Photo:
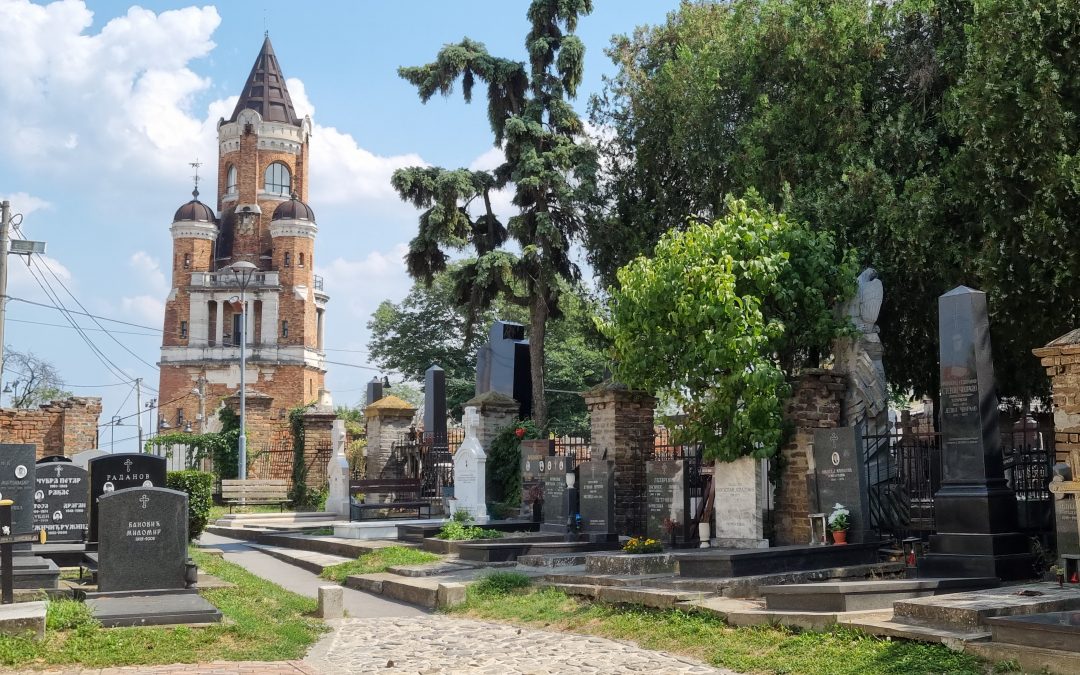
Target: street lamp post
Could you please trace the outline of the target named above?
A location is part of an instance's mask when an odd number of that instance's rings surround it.
[[[240,289],[241,320],[240,325],[240,394],[239,398],[240,410],[240,425],[238,447],[238,477],[242,480],[247,478],[246,462],[247,458],[246,447],[246,342],[246,324],[247,320],[245,291],[258,266],[246,261],[239,261],[230,266],[236,282]]]

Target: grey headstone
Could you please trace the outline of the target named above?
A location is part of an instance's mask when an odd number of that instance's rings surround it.
[[[33,517],[34,507],[36,446],[32,444],[0,444],[0,499],[11,499],[14,503],[12,507],[12,525],[14,533],[30,533],[34,527]],[[30,544],[15,544],[15,550],[29,550]]]
[[[614,462],[609,460],[583,462],[578,468],[579,510],[582,520],[582,532],[591,535],[609,535],[615,532],[615,523]]]
[[[369,406],[382,398],[384,394],[383,389],[383,385],[381,381],[378,377],[373,377],[371,381],[368,382],[366,389],[366,400],[365,407]]]
[[[166,478],[167,462],[166,458],[153,455],[137,453],[125,453],[121,454],[109,454],[92,459],[89,464],[89,479],[90,485],[89,502],[90,506],[89,533],[89,542],[98,541],[98,498],[106,493],[134,487],[164,487]]]
[[[45,528],[49,542],[81,542],[85,539],[89,515],[87,499],[89,492],[88,474],[85,469],[70,462],[38,462],[36,472],[36,486],[33,518],[35,529]]]
[[[559,531],[564,532],[570,512],[569,496],[566,481],[566,474],[570,465],[567,457],[556,456],[544,458],[543,484],[544,488],[543,519],[542,530],[547,531]]]
[[[664,526],[665,521],[669,519],[676,523],[675,533],[677,540],[684,540],[685,534],[684,529],[689,508],[688,474],[684,460],[658,460],[646,462],[646,535],[667,544],[671,538]]]
[[[434,435],[436,439],[445,439],[447,432],[446,380],[444,370],[436,365],[432,365],[425,373],[424,433]]]
[[[100,592],[167,589],[184,589],[185,585],[187,552],[188,498],[185,492],[155,487],[137,487],[108,493],[98,498],[99,528],[98,579]]]
[[[1056,528],[1056,548],[1058,555],[1073,554],[1080,554],[1080,534],[1077,527],[1077,518],[1076,499],[1074,495],[1068,494],[1059,499],[1053,499]]]
[[[848,542],[861,543],[865,540],[868,527],[866,473],[858,450],[854,426],[830,429],[815,429],[813,449],[819,510],[823,513],[830,514],[837,503],[849,509]]]

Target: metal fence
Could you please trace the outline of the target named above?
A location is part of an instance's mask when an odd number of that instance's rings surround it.
[[[383,470],[383,477],[418,479],[421,484],[421,498],[438,501],[448,494],[453,485],[453,455],[464,439],[464,430],[460,428],[453,428],[444,433],[424,432],[413,429],[404,432],[392,444],[390,457]]]

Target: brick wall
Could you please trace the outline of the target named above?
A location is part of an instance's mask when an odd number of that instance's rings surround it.
[[[1054,407],[1054,436],[1057,461],[1068,462],[1070,451],[1080,450],[1080,329],[1076,329],[1052,341],[1045,347],[1033,350],[1033,354],[1039,358],[1051,381],[1051,388]],[[1072,467],[1074,473],[1080,471],[1080,467]]]
[[[785,417],[794,427],[794,436],[781,449],[782,468],[780,482],[776,490],[773,515],[774,525],[774,546],[801,545],[809,542],[811,533],[808,517],[811,502],[808,491],[807,477],[810,467],[814,429],[839,427],[843,399],[847,384],[847,376],[827,370],[809,370],[803,372],[793,384],[793,393],[785,407]]]
[[[37,458],[49,455],[72,455],[80,451],[98,447],[98,425],[102,407],[100,398],[84,397],[74,397],[63,400],[54,401],[34,409],[0,409],[0,443],[29,443],[37,445]]]
[[[645,449],[653,443],[655,398],[645,392],[633,391],[618,383],[605,383],[583,394],[591,419],[592,449],[607,450],[607,457],[615,462],[615,521],[617,534],[633,536],[643,534],[645,525]]]
[[[366,476],[370,479],[398,477],[384,474],[392,456],[392,445],[401,435],[411,427],[417,409],[396,396],[387,396],[368,406],[365,410],[367,429],[367,440]]]

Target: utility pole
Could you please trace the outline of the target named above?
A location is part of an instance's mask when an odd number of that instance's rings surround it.
[[[4,333],[7,292],[8,263],[10,204],[6,199],[0,203],[0,381],[2,381],[3,369]]]
[[[143,452],[143,431],[141,415],[142,414],[141,397],[141,384],[142,378],[135,378],[136,396],[137,422],[138,448],[137,452]]]

